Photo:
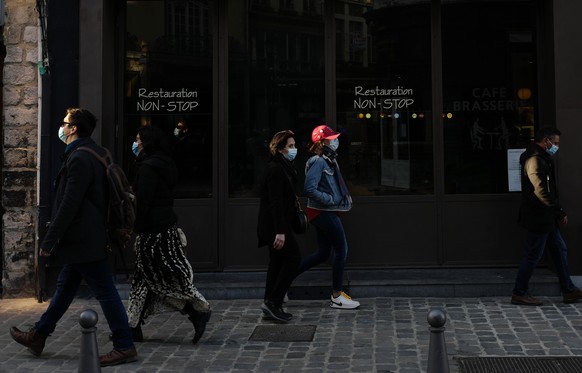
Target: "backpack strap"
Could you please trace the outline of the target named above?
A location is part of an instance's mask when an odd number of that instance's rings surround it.
[[[110,174],[108,169],[112,162],[112,157],[110,152],[107,148],[103,148],[105,151],[105,157],[99,155],[96,151],[89,147],[82,146],[75,149],[85,151],[91,154],[104,166],[106,174]],[[119,253],[122,264],[126,273],[127,278],[129,281],[130,276],[129,272],[128,267],[125,260],[124,254],[121,247],[118,246]],[[107,214],[110,215],[110,206],[108,202]],[[107,239],[110,240],[109,234]]]
[[[90,153],[101,162],[106,169],[111,164],[112,160],[110,151],[106,148],[102,148],[106,151],[105,157],[99,155],[96,151],[89,147],[83,146],[76,148],[76,150],[82,150],[87,152]]]

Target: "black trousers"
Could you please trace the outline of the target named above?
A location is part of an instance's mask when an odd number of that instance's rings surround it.
[[[273,302],[277,306],[281,306],[283,302],[283,298],[290,287],[294,278],[296,277],[299,266],[301,262],[301,254],[296,240],[293,233],[285,233],[285,245],[280,250],[276,250],[270,245],[268,246],[269,250],[269,262],[266,280],[264,300]]]

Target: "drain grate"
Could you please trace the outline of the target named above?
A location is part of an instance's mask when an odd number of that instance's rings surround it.
[[[460,373],[582,373],[582,357],[555,357],[545,356],[543,357],[457,357],[460,369]]]
[[[254,331],[249,338],[249,341],[272,342],[309,342],[313,341],[314,335],[317,327],[313,325],[260,325],[255,327]]]

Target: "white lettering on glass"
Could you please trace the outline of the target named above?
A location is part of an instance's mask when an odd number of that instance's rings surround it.
[[[177,90],[166,90],[162,88],[153,90],[149,90],[146,88],[138,88],[138,100],[136,106],[136,110],[139,112],[155,112],[159,111],[174,112],[190,112],[199,106],[198,98],[198,92],[194,90],[189,90],[185,88]]]
[[[382,88],[378,86],[371,88],[366,88],[362,86],[354,86],[354,94],[356,97],[353,102],[353,109],[365,109],[370,110],[379,109],[383,110],[402,109],[408,108],[414,104],[414,99],[410,98],[414,93],[412,89],[399,86],[395,88]]]

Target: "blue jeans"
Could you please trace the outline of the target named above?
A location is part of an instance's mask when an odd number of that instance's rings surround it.
[[[112,334],[113,348],[120,350],[125,350],[134,346],[125,308],[113,281],[113,276],[107,259],[95,262],[78,264],[65,264],[62,269],[57,280],[57,287],[48,307],[34,327],[41,334],[48,335],[54,332],[57,323],[68,309],[75,297],[82,279],[84,279],[93,292],[99,302]]]
[[[333,254],[332,271],[333,279],[332,281],[333,291],[338,292],[343,290],[343,274],[348,250],[348,246],[343,226],[339,217],[336,212],[330,211],[323,211],[310,223],[316,228],[318,241],[318,251],[303,259],[299,267],[298,274],[305,272],[311,268],[324,262]]]
[[[576,289],[575,285],[571,281],[568,265],[566,244],[558,228],[548,233],[537,233],[528,231],[526,239],[525,249],[522,256],[513,292],[516,295],[523,295],[527,294],[529,281],[536,266],[542,257],[546,245],[550,255],[555,265],[562,292],[564,294],[571,292]]]

